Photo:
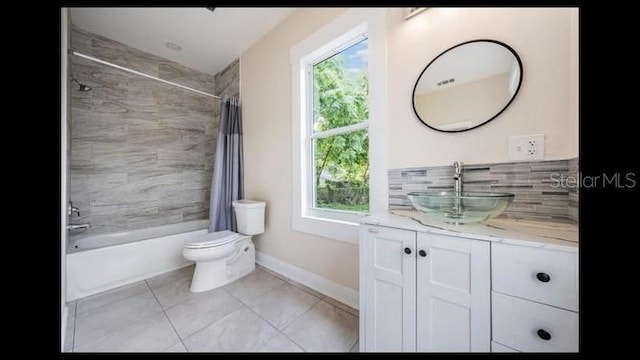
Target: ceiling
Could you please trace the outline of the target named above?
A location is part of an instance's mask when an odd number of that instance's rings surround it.
[[[91,32],[207,73],[216,74],[295,10],[295,8],[217,8],[212,12],[204,7],[198,8],[71,8],[71,20],[74,25]],[[169,41],[182,47],[181,51],[170,50],[166,45]]]

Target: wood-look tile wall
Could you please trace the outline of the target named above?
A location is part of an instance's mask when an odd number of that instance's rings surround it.
[[[501,216],[511,218],[542,221],[557,221],[561,222],[578,220],[578,188],[567,186],[566,182],[558,181],[570,176],[577,177],[578,169],[578,158],[567,160],[466,165],[462,166],[463,182],[463,191],[481,191],[506,192],[515,194],[514,200]],[[389,208],[409,210],[414,209],[406,195],[410,192],[434,190],[453,191],[453,166],[389,169]]]
[[[79,92],[76,84],[71,83],[71,199],[82,215],[70,218],[71,223],[91,222],[91,232],[101,233],[156,226],[208,218],[210,185],[219,119],[214,112],[218,100],[70,55],[70,72],[77,80],[92,87],[91,92]],[[71,36],[72,47],[76,51],[155,76],[210,93],[215,93],[214,76],[181,65],[74,27]]]
[[[232,97],[239,97],[239,72],[240,70],[239,59],[236,59],[228,65],[221,71],[215,75],[215,81],[214,79],[216,95],[222,96],[225,95]]]

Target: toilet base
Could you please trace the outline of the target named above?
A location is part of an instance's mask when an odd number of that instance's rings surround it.
[[[190,291],[196,293],[211,290],[220,287],[238,279],[248,274],[255,269],[255,248],[250,238],[247,238],[236,243],[234,252],[225,258],[212,261],[197,261],[191,284]]]

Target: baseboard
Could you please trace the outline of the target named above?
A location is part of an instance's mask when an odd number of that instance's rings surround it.
[[[356,309],[359,309],[359,295],[358,291],[352,289],[311,272],[283,261],[267,254],[256,251],[256,263],[257,263],[271,270],[311,288],[321,293],[337,300]]]

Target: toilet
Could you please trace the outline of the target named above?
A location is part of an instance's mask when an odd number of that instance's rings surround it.
[[[183,248],[183,255],[187,260],[194,261],[196,265],[190,288],[190,292],[202,292],[217,288],[244,276],[251,272],[255,267],[255,248],[252,241],[252,235],[264,233],[264,220],[265,202],[248,200],[237,200],[232,202],[237,224],[237,233],[227,230],[210,233],[191,240],[185,241]]]

